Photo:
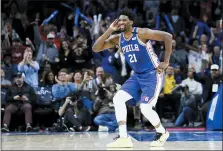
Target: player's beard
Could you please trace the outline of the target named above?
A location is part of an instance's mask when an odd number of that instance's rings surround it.
[[[120,25],[119,31],[120,30],[121,32],[125,32],[126,30],[126,25]]]

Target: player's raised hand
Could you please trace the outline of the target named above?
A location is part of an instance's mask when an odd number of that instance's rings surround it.
[[[165,62],[161,62],[157,68],[157,72],[160,73],[161,73],[167,68],[169,64]]]
[[[111,24],[109,28],[114,31],[118,31],[119,30],[119,26],[118,23],[119,19],[115,19]]]

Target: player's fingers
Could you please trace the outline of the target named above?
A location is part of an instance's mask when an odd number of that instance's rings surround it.
[[[115,19],[113,23],[114,23],[115,26],[117,24],[119,19]]]
[[[112,24],[116,24],[114,23],[118,20],[116,19],[112,22]]]

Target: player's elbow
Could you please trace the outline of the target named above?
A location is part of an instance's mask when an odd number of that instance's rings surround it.
[[[100,52],[102,50],[99,48],[94,44],[92,47],[92,50],[95,52]]]
[[[94,52],[98,52],[98,50],[96,46],[94,45],[93,44],[92,49]]]
[[[166,33],[164,37],[164,40],[172,40],[173,37],[172,34],[168,33]]]

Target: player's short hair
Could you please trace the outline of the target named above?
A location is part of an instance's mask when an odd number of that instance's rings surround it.
[[[128,16],[129,19],[134,22],[136,18],[135,14],[134,13],[131,9],[125,8],[127,9],[124,9],[120,11],[119,10],[118,16],[123,15]]]

